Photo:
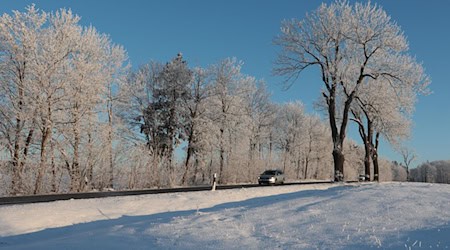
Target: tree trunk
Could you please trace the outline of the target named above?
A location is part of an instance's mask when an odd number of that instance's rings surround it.
[[[128,189],[134,189],[136,185],[135,186],[136,182],[136,167],[134,166],[132,166],[130,172],[128,180]]]
[[[47,124],[42,134],[41,146],[40,157],[40,161],[38,169],[38,173],[36,179],[34,192],[32,193],[36,194],[40,193],[42,188],[42,183],[46,168],[47,156],[47,150],[46,146],[48,141],[51,136],[51,129],[50,124]]]
[[[51,192],[53,193],[57,193],[58,189],[57,184],[57,168],[55,163],[54,148],[54,144],[53,139],[50,143],[51,156],[51,160],[52,176],[52,185]]]
[[[309,163],[310,159],[309,161],[309,156],[307,156],[305,160],[305,168],[304,175],[304,179],[308,179],[307,178]]]
[[[170,142],[170,145],[165,145],[167,146],[166,150],[166,155],[168,156],[169,160],[170,167],[171,167],[175,141],[175,130],[178,125],[176,123],[175,119],[177,115],[176,100],[177,102],[178,96],[175,89],[174,88],[171,102],[170,106],[171,105],[169,112],[169,118],[167,126],[167,135]]]
[[[270,132],[269,137],[269,159],[270,163],[269,161],[270,164],[272,160],[272,152],[273,144],[272,139],[273,141],[272,136],[272,132]]]
[[[223,139],[224,129],[220,129],[220,155],[219,172],[219,178],[218,183],[221,184],[223,183],[223,177],[224,163],[224,150]]]
[[[162,185],[162,179],[160,174],[161,172],[160,165],[161,165],[164,158],[162,155],[162,153],[157,152],[155,153],[154,153],[152,157],[153,163],[154,177],[157,181],[155,183],[159,189]],[[158,150],[159,152],[159,149]]]
[[[194,170],[193,183],[196,184],[198,183],[198,179],[197,177],[199,173],[199,163],[198,159],[195,159],[194,164],[195,168],[194,166]]]
[[[85,188],[83,189],[89,190],[93,189],[93,170],[94,166],[93,151],[93,149],[92,128],[91,117],[89,117],[89,125],[87,133],[88,140],[87,143],[87,162],[85,178],[87,179]]]
[[[19,152],[20,148],[19,143],[20,137],[21,136],[16,133],[14,147],[13,159],[12,163],[13,169],[12,188],[12,194],[16,194],[20,193],[21,187],[21,165],[19,161]]]
[[[357,113],[352,110],[353,115],[355,118],[354,122],[355,121],[358,125],[358,131],[363,142],[365,151],[364,160],[364,173],[365,181],[370,181],[370,167],[372,142],[372,136],[371,123],[366,113],[367,123],[368,124],[367,135],[360,117]]]
[[[23,160],[21,165],[22,165],[26,162],[28,153],[29,151],[29,147],[33,138],[35,126],[35,121],[34,123],[33,121],[32,126],[29,131],[28,135],[26,139],[24,148],[23,153]]]
[[[335,147],[333,150],[333,157],[335,169],[335,181],[343,181],[344,175],[344,163],[345,159],[344,155],[342,151],[339,147]]]
[[[213,173],[212,174],[212,169],[213,159],[212,152],[210,152],[211,158],[210,156],[210,161],[208,167],[208,172],[209,170],[208,177],[211,178]],[[202,179],[202,183],[205,183],[206,179],[207,180],[205,175],[203,173]],[[220,180],[220,175],[219,178]]]
[[[374,181],[379,181],[379,172],[378,155],[379,137],[379,132],[377,132],[376,135],[375,141],[375,145],[372,146],[372,158],[374,166]]]
[[[73,156],[71,174],[70,172],[71,180],[71,191],[74,192],[78,192],[82,180],[80,168],[79,163],[79,156],[80,134],[80,130],[79,125],[80,127],[80,122],[78,105],[76,102],[75,106],[74,115],[74,124],[73,131],[74,135],[73,152]]]
[[[365,181],[370,181],[370,162],[371,158],[370,153],[370,146],[368,142],[364,142],[365,153],[364,160],[364,166],[365,172],[364,170],[365,176]]]
[[[310,119],[309,134],[308,151],[305,160],[305,166],[304,179],[307,179],[308,169],[311,155],[312,151],[312,143],[313,139],[312,132],[312,124]]]
[[[189,170],[189,163],[191,156],[193,153],[193,151],[191,145],[188,146],[187,154],[184,166],[185,168],[184,173],[182,179],[182,184],[185,185],[187,181],[187,177]]]
[[[110,94],[110,100],[108,100],[108,151],[109,169],[109,173],[108,188],[113,188],[114,172],[113,151],[113,135],[112,112],[113,112],[112,107],[112,101],[111,99],[112,95],[112,91],[110,86],[110,91],[109,96]]]
[[[17,159],[13,161],[13,167],[12,190],[12,194],[16,194],[20,193],[22,185],[22,177],[24,169],[24,167],[26,164],[28,154],[30,145],[33,138],[35,127],[35,123],[33,119],[33,122],[28,133],[23,150],[23,159],[20,159],[19,154],[17,155]],[[20,150],[20,147],[18,147],[17,150]],[[16,154],[16,152],[13,153]]]
[[[373,160],[374,170],[374,181],[379,181],[379,168],[378,159],[378,155],[377,153],[373,153],[372,160]]]
[[[344,166],[345,158],[343,152],[343,144],[345,137],[345,132],[348,119],[348,113],[350,106],[351,102],[347,101],[345,104],[343,120],[339,132],[337,127],[336,118],[336,104],[335,100],[336,96],[336,85],[333,83],[328,96],[324,94],[324,95],[328,108],[329,119],[332,136],[333,145],[333,149],[332,153],[334,162],[334,181],[343,181],[344,177]]]
[[[21,175],[20,152],[20,144],[22,139],[21,137],[22,121],[21,117],[22,113],[23,99],[23,87],[18,86],[18,112],[16,117],[15,132],[14,144],[13,159],[12,163],[13,167],[12,190],[12,194],[16,194],[20,193],[21,189]]]
[[[47,156],[47,143],[50,138],[51,141],[52,133],[52,128],[53,130],[52,124],[51,99],[47,99],[47,117],[45,118],[43,131],[42,132],[41,148],[40,157],[40,162],[38,170],[38,174],[36,180],[34,194],[37,194],[41,192],[43,178],[46,170]]]
[[[189,163],[190,159],[193,154],[193,148],[192,146],[194,138],[194,127],[193,123],[190,127],[190,130],[188,138],[188,145],[187,154],[184,166],[185,168],[185,170],[182,179],[182,184],[185,185],[187,181],[187,177],[189,170]]]

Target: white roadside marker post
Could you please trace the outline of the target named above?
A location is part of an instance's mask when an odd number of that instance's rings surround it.
[[[212,190],[210,191],[215,191],[216,190],[216,186],[217,174],[215,173],[214,172],[213,177]]]

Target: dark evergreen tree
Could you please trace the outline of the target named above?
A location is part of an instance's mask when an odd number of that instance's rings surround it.
[[[185,104],[187,100],[191,98],[190,91],[190,84],[192,77],[192,72],[188,67],[186,61],[183,60],[181,53],[179,53],[176,58],[166,64],[156,78],[155,88],[153,90],[153,100],[146,109],[143,115],[144,124],[141,128],[141,132],[145,133],[154,150],[159,154],[167,156],[171,159],[175,148],[181,141],[186,139],[186,125],[189,121],[189,116]]]

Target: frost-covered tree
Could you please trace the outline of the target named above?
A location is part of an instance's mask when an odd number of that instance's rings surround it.
[[[270,100],[270,94],[267,90],[264,81],[256,84],[255,88],[249,92],[248,102],[249,101],[247,113],[248,116],[251,117],[251,128],[250,126],[251,134],[249,143],[250,147],[250,151],[249,156],[251,162],[255,155],[261,158],[264,152],[264,148],[268,142],[270,133],[270,127],[274,125],[275,115],[276,111],[275,106]]]
[[[404,35],[399,27],[382,8],[369,2],[365,4],[357,3],[352,5],[345,1],[341,1],[330,4],[323,4],[315,11],[307,15],[305,19],[300,21],[295,19],[283,22],[280,35],[275,39],[275,43],[282,48],[276,63],[275,74],[287,76],[287,81],[294,82],[305,69],[316,66],[320,69],[323,87],[322,92],[323,101],[326,105],[333,142],[333,155],[335,172],[343,173],[345,160],[343,146],[345,140],[350,111],[352,104],[361,92],[361,87],[370,79],[382,79],[394,85],[410,84],[404,82],[402,71],[406,68],[419,67],[413,58],[408,55],[408,46]],[[340,98],[339,93],[344,93]]]
[[[344,143],[344,147],[346,151],[346,171],[345,180],[358,180],[360,174],[365,172],[364,171],[364,163],[363,165],[364,157],[364,148],[359,145],[353,140],[350,138]]]
[[[4,145],[11,157],[12,171],[12,192],[13,194],[22,192],[22,180],[33,137],[35,136],[37,107],[33,104],[34,100],[37,96],[30,91],[30,87],[33,82],[32,68],[29,66],[33,64],[33,56],[38,48],[37,41],[47,17],[46,13],[40,12],[33,5],[26,8],[26,12],[14,11],[13,15],[3,14],[0,18],[0,104],[1,143]]]
[[[127,125],[127,129],[122,132],[124,139],[132,141],[139,141],[144,140],[149,149],[156,152],[158,147],[157,134],[157,126],[156,119],[153,119],[151,115],[155,112],[151,110],[154,106],[153,103],[155,103],[154,93],[157,86],[157,79],[163,67],[160,63],[154,62],[149,63],[141,66],[135,71],[130,71],[124,84],[120,90],[120,96],[119,115],[121,119],[125,121]],[[144,135],[143,137],[138,135]]]
[[[307,116],[305,121],[304,128],[305,138],[303,142],[303,167],[304,171],[303,176],[304,179],[308,179],[312,177],[317,176],[317,173],[314,173],[312,168],[315,161],[317,165],[322,158],[328,159],[328,157],[324,157],[323,154],[327,154],[329,152],[322,149],[328,149],[329,144],[328,130],[318,116],[310,115]],[[314,170],[317,172],[317,169]],[[326,161],[322,161],[323,163]]]
[[[191,161],[194,161],[195,172],[191,176],[191,182],[194,182],[199,170],[199,166],[201,163],[203,157],[206,153],[205,137],[206,137],[208,129],[207,127],[209,123],[207,116],[207,98],[209,98],[211,94],[211,73],[209,69],[195,68],[193,71],[193,78],[190,84],[190,88],[189,97],[184,99],[188,114],[185,126],[187,146],[186,157],[184,164],[184,173],[182,179],[182,183],[185,184],[188,182],[188,176],[190,173],[190,169]]]
[[[165,162],[165,157],[161,156],[158,132],[159,121],[156,116],[152,116],[157,112],[154,111],[156,99],[154,95],[158,82],[158,78],[162,71],[164,65],[157,62],[150,62],[129,73],[126,80],[120,90],[118,108],[118,115],[125,125],[120,131],[121,138],[125,142],[122,151],[133,151],[132,158],[135,159],[141,154],[141,159],[129,162],[123,161],[123,168],[130,169],[128,183],[125,185],[131,188],[136,187],[143,187],[162,186],[163,169],[159,166],[161,162]],[[143,152],[143,148],[148,149]],[[147,180],[138,180],[142,178]]]
[[[191,98],[189,89],[192,78],[192,73],[183,58],[180,52],[175,59],[165,65],[157,80],[158,82],[157,87],[154,92],[155,104],[154,102],[155,108],[154,107],[155,114],[160,123],[158,129],[158,135],[160,138],[162,148],[160,149],[164,152],[171,158],[175,147],[180,144],[180,141],[186,139],[185,123],[189,120],[187,111],[185,105],[186,99]]]
[[[126,82],[122,87],[121,92],[120,116],[128,125],[128,130],[124,133],[129,140],[140,141],[144,140],[148,147],[149,151],[148,153],[153,156],[156,162],[166,162],[171,176],[178,175],[174,171],[172,160],[175,148],[185,141],[194,140],[194,136],[197,132],[190,133],[190,127],[192,119],[192,116],[198,116],[203,108],[197,103],[203,100],[204,96],[203,89],[204,81],[202,76],[194,81],[193,79],[194,75],[192,70],[188,68],[186,61],[184,61],[180,52],[177,57],[164,65],[156,62],[151,62],[130,73]],[[192,157],[193,147],[191,147],[189,156]],[[152,171],[157,172],[155,163]]]
[[[398,162],[394,161],[389,165],[391,165],[392,179],[388,180],[391,181],[407,181],[407,171],[403,164],[399,164]],[[384,175],[380,175],[380,180],[382,180],[383,176]]]
[[[214,146],[218,150],[219,164],[219,182],[223,183],[230,180],[225,173],[225,166],[231,164],[233,153],[246,152],[246,150],[240,150],[240,148],[243,138],[248,138],[242,134],[247,134],[246,128],[249,121],[248,117],[245,112],[249,101],[245,99],[255,85],[256,81],[253,77],[247,76],[241,73],[241,65],[243,64],[235,59],[228,58],[212,66],[212,88],[211,92],[209,117],[214,127],[214,133],[212,138]]]
[[[276,130],[277,128],[277,133],[278,145],[281,150],[283,166],[282,168],[284,172],[288,172],[288,170],[292,164],[296,171],[290,174],[295,174],[297,180],[300,178],[302,164],[300,155],[302,151],[301,143],[303,143],[305,134],[304,132],[305,120],[305,114],[303,104],[300,102],[292,102],[286,104],[281,107],[277,121]]]
[[[108,41],[108,42],[102,44],[103,49],[107,59],[103,66],[104,73],[106,78],[104,79],[107,83],[104,94],[106,101],[106,112],[108,115],[108,131],[107,142],[108,146],[109,176],[108,187],[113,189],[114,173],[114,147],[113,142],[115,141],[114,124],[117,117],[115,113],[116,107],[120,97],[117,89],[121,88],[124,82],[123,78],[125,74],[124,62],[126,61],[127,57],[125,50],[122,46],[115,45]],[[90,167],[89,179],[92,179],[92,167]]]
[[[38,42],[40,49],[36,51],[34,72],[36,80],[32,88],[37,97],[37,103],[40,120],[38,126],[40,129],[40,158],[34,190],[34,193],[41,193],[44,176],[47,170],[48,156],[53,154],[49,148],[52,143],[56,123],[60,123],[64,121],[64,113],[60,111],[65,110],[64,106],[69,97],[67,93],[70,87],[69,82],[71,71],[67,70],[70,64],[71,57],[78,49],[78,43],[81,39],[81,27],[77,25],[80,18],[69,11],[63,9],[48,16],[48,26],[40,32],[40,38]]]
[[[417,157],[417,156],[413,150],[407,147],[401,147],[399,150],[401,154],[404,166],[405,166],[406,170],[406,181],[409,181],[409,171],[412,163]]]
[[[248,118],[248,142],[247,171],[241,175],[246,175],[247,181],[254,180],[255,175],[256,176],[265,169],[272,168],[272,164],[274,163],[272,127],[275,125],[277,107],[270,100],[270,94],[267,89],[265,83],[260,81],[255,84],[248,92],[245,117],[246,115]]]
[[[424,74],[421,66],[411,62],[407,63],[403,63],[398,66],[399,70],[393,79],[369,79],[361,87],[360,92],[352,106],[351,111],[353,115],[353,120],[359,125],[359,132],[365,147],[365,164],[366,178],[370,179],[370,157],[374,166],[374,180],[378,181],[378,153],[379,137],[382,136],[395,147],[396,147],[409,136],[412,112],[413,112],[417,94],[424,93],[428,80]],[[403,82],[397,82],[399,78]]]
[[[331,142],[329,138],[329,129],[318,116],[307,114],[304,110],[303,104],[298,101],[283,104],[278,107],[276,121],[273,125],[273,136],[279,156],[279,168],[284,170],[289,178],[296,179],[329,179],[331,175],[330,167],[331,157],[329,150],[331,147]]]

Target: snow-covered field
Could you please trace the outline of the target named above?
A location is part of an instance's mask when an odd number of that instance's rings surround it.
[[[0,206],[0,249],[7,249],[355,249],[378,248],[404,249],[415,248],[450,249],[450,185],[407,183],[384,183],[378,184],[286,186],[253,188],[247,189],[135,196],[63,201],[36,204],[5,206]]]

